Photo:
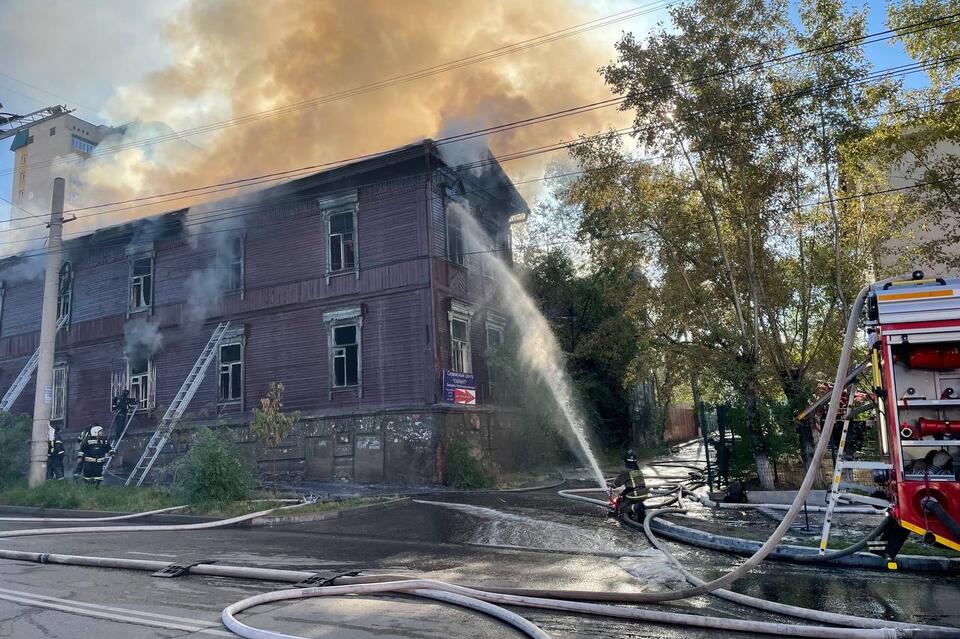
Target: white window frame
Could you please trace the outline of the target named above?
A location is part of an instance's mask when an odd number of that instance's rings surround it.
[[[448,326],[450,337],[450,371],[471,374],[473,370],[471,337],[473,309],[470,305],[456,300],[451,300],[451,306],[448,312]],[[454,337],[453,322],[460,322],[465,324],[465,340],[459,340]]]
[[[152,252],[148,254],[134,254],[130,255],[130,266],[128,288],[128,315],[152,310],[154,302],[155,282],[155,257]],[[140,293],[139,298],[142,302],[144,298],[143,293],[144,288],[143,283],[149,277],[149,304],[133,306],[134,298],[134,287],[138,282],[140,286]],[[147,259],[150,259],[150,270],[149,274],[141,275],[134,275],[136,262]]]
[[[138,400],[137,407],[138,411],[154,409],[156,403],[156,372],[153,359],[151,356],[147,361],[147,369],[145,373],[139,373],[134,376],[129,359],[127,359],[125,388],[129,391],[131,397],[135,397],[133,390],[134,384],[134,377],[138,378],[137,379],[140,385],[145,378],[147,385],[147,390],[146,397],[136,395]]]
[[[245,395],[245,341],[242,335],[242,328],[235,334],[225,336],[217,350],[217,362],[218,366],[217,383],[217,395],[218,405],[238,405],[242,407]],[[233,389],[234,366],[239,365],[240,377],[240,396],[225,398],[221,395],[221,376],[226,372],[230,377],[229,389]],[[222,348],[239,345],[240,351],[240,358],[238,362],[230,362],[225,365],[222,358]],[[228,369],[224,370],[226,365]]]
[[[324,323],[328,326],[328,363],[330,396],[333,392],[357,388],[360,397],[362,397],[363,377],[363,355],[362,326],[363,320],[361,307],[348,308],[325,312],[323,316]],[[335,329],[348,326],[354,326],[356,330],[357,362],[357,384],[336,385],[335,362],[339,348],[336,344],[335,337]]]
[[[54,366],[52,380],[52,396],[50,418],[53,421],[63,421],[66,416],[66,410],[68,385],[68,367],[66,363],[59,363]]]
[[[358,203],[357,192],[341,196],[320,198],[318,202],[323,213],[324,225],[324,251],[326,258],[326,280],[329,285],[331,277],[353,273],[359,280],[360,258],[360,250],[358,220]],[[352,217],[353,253],[353,265],[333,270],[331,249],[331,220],[333,216],[350,213]],[[343,255],[342,244],[341,245],[341,259]]]

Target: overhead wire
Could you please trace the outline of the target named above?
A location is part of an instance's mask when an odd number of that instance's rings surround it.
[[[209,190],[201,195],[208,195],[238,188],[256,186],[275,181],[291,179],[309,174],[316,169],[326,166],[334,167],[391,153],[390,150],[292,170],[273,173],[156,195],[70,209],[68,213],[75,213],[109,206],[153,200],[148,206],[156,206],[165,202],[195,197],[198,191],[220,187],[214,191]],[[898,66],[880,70],[865,77],[853,79],[847,82],[835,82],[762,98],[766,102],[795,98],[819,90],[834,89],[855,84],[862,84],[878,77],[888,77],[891,70],[901,75],[925,70],[935,63],[942,64],[956,60],[959,56],[948,56],[936,61]],[[559,150],[582,142],[562,142],[494,156],[475,162],[458,165],[454,170],[469,171],[498,162],[504,162]],[[745,109],[760,104],[761,99],[697,112],[690,115],[713,115]],[[91,212],[88,216],[105,215],[139,207],[132,206]],[[651,128],[632,129],[628,128],[616,130],[618,134],[637,133]],[[875,114],[871,117],[914,110],[909,108]],[[450,143],[450,138],[441,138],[433,142],[439,146]],[[42,238],[35,237],[5,243],[20,243]],[[41,226],[46,224],[21,225],[20,230]],[[608,131],[586,138],[593,139],[609,135]],[[466,133],[455,136],[459,141]],[[19,221],[26,218],[13,218]],[[946,101],[940,104],[946,104],[952,101]]]

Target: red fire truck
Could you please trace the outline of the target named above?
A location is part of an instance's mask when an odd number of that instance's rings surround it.
[[[929,541],[960,552],[960,278],[927,279],[918,270],[911,280],[874,285],[867,298],[867,331],[872,361],[872,383],[877,400],[879,446],[888,464],[887,469],[874,471],[874,478],[890,502],[890,514],[900,527],[892,526],[885,535],[888,557],[894,557],[911,531]]]

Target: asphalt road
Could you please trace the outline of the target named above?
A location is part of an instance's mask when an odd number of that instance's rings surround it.
[[[114,534],[110,532],[7,539],[0,541],[4,548],[180,562],[214,559],[223,563],[308,570],[363,570],[418,575],[469,584],[579,589],[660,590],[678,585],[677,577],[643,540],[590,506],[561,499],[551,490],[537,493],[447,494],[418,498],[393,507],[329,521],[266,528]],[[148,573],[0,561],[0,637],[31,639],[230,636],[218,622],[221,608],[243,597],[284,586],[276,584],[191,576],[175,579],[152,578]],[[775,563],[736,584],[737,591],[795,604],[867,616],[960,626],[960,590],[951,579],[844,569],[831,570]],[[477,613],[405,597],[393,596],[373,598],[343,597],[264,606],[242,617],[250,625],[307,637],[383,638],[388,637],[518,637],[518,632]],[[521,613],[558,638],[617,637],[707,637],[731,635],[522,609]],[[711,598],[699,598],[674,604],[669,609],[685,612],[786,621]],[[705,579],[723,572],[735,559],[677,547],[679,557]],[[32,596],[36,605],[21,605],[3,597]],[[88,616],[91,611],[116,617],[112,621]],[[149,626],[143,623],[173,624],[178,629]],[[23,526],[0,523],[6,529]]]

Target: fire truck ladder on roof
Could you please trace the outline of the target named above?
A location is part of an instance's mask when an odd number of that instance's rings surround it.
[[[157,427],[146,446],[142,455],[124,484],[141,486],[162,451],[172,433],[203,380],[205,373],[215,354],[217,347],[222,340],[230,325],[229,321],[220,323],[215,329],[196,362]]]
[[[19,374],[0,402],[0,411],[9,411],[29,382],[37,368],[40,354],[40,348],[38,347],[28,360],[24,367]],[[65,315],[59,319],[56,325],[57,331],[66,325],[69,316]]]
[[[839,501],[862,503],[883,509],[891,506],[887,500],[848,492],[841,492],[841,489],[850,489],[868,492],[873,490],[869,487],[841,481],[844,470],[862,469],[873,470],[892,470],[892,465],[877,461],[844,461],[844,453],[847,434],[853,411],[852,406],[855,389],[855,382],[850,382],[845,390],[848,400],[837,451],[835,466],[824,519],[819,550],[820,556],[826,553],[831,528],[834,509]]]

